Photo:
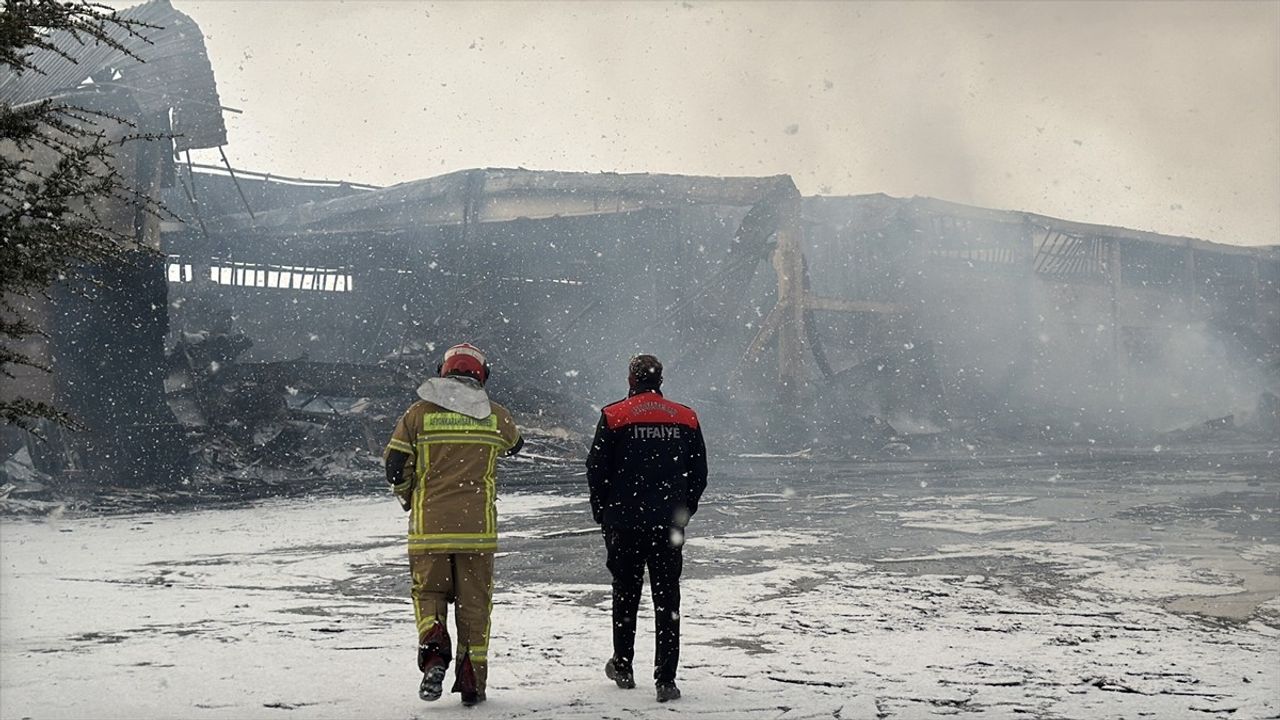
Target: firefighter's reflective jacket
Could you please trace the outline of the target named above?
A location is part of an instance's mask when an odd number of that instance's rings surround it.
[[[393,491],[410,512],[408,540],[409,553],[495,552],[497,545],[496,488],[496,462],[499,455],[515,451],[523,441],[509,411],[498,403],[492,403],[489,417],[477,419],[421,399],[411,406],[397,424],[386,451],[405,453],[410,457]]]

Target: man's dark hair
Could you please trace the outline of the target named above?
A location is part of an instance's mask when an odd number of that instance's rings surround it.
[[[655,356],[648,354],[641,354],[633,357],[629,363],[628,380],[630,387],[635,388],[656,389],[661,385],[663,367],[661,363]]]

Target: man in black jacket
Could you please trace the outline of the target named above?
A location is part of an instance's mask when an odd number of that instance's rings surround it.
[[[606,665],[605,674],[621,688],[634,688],[633,660],[637,613],[646,565],[649,571],[656,626],[656,666],[654,674],[659,703],[681,697],[675,681],[679,655],[680,602],[679,580],[682,569],[683,530],[697,508],[707,480],[706,450],[697,415],[692,409],[666,399],[661,393],[662,365],[653,355],[638,355],[629,362],[629,397],[603,408],[586,464],[593,517],[602,526],[613,589],[613,656]]]

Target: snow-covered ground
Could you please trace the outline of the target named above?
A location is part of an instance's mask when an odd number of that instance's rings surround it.
[[[1099,508],[1061,499],[1058,485],[1051,506],[1042,495],[924,490],[879,493],[713,492],[693,525],[686,554],[681,701],[658,706],[647,683],[632,691],[617,690],[600,671],[609,654],[609,593],[600,544],[580,495],[507,493],[500,504],[505,541],[494,613],[489,702],[464,712],[453,695],[431,705],[418,700],[402,516],[391,497],[272,501],[245,508],[128,516],[0,520],[0,717],[7,718],[530,718],[923,718],[936,716],[1090,718],[1277,717],[1280,713],[1280,612],[1267,579],[1280,563],[1275,536],[1242,543],[1202,524],[1194,540],[1202,555],[1171,552],[1147,520],[1141,537],[1120,539],[1082,527]],[[1174,603],[1247,597],[1258,596],[1235,621],[1173,611]],[[638,676],[653,652],[647,599],[637,645]]]

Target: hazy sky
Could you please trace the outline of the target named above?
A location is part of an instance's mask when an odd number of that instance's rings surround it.
[[[237,166],[279,173],[389,184],[471,167],[516,166],[537,169],[737,175],[791,174],[803,193],[917,195],[1242,244],[1280,243],[1280,3],[1027,3],[571,2],[567,3],[251,2],[173,0],[203,27],[223,102],[245,112],[229,116],[229,156]]]

